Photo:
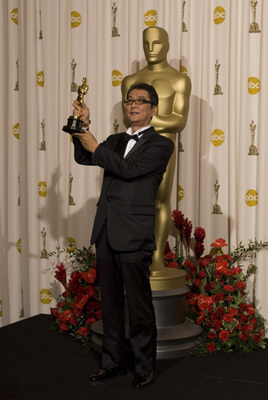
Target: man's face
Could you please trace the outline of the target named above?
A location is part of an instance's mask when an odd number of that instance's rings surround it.
[[[157,110],[157,106],[153,106],[149,103],[146,103],[138,105],[133,100],[132,104],[126,105],[126,115],[129,121],[132,128],[133,132],[143,127],[150,125],[152,117],[156,114]],[[149,93],[145,90],[139,89],[134,89],[129,93],[128,98],[129,100],[142,99],[150,101]]]
[[[144,34],[143,43],[144,51],[146,59],[149,64],[155,64],[165,60],[169,49],[169,45],[167,37],[166,37],[161,30],[150,28],[152,29],[147,29]]]

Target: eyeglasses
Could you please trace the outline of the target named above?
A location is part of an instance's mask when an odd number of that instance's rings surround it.
[[[128,105],[132,105],[133,103],[133,102],[137,105],[147,104],[148,103],[152,105],[152,102],[142,98],[139,98],[135,99],[126,99],[124,100],[124,104]]]

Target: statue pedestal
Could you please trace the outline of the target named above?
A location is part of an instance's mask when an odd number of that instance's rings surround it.
[[[153,301],[155,311],[157,331],[157,359],[167,359],[183,357],[194,347],[202,330],[199,326],[189,321],[185,321],[185,311],[184,296],[189,290],[185,285],[185,272],[181,270],[166,268],[166,275],[154,277],[150,277],[151,282]],[[102,325],[102,320],[96,322],[91,326],[92,334],[92,341],[94,350],[101,351],[103,330]],[[126,334],[126,349],[131,350],[129,341],[128,314],[126,305],[125,310]]]
[[[150,277],[153,298],[153,302],[155,310],[157,330],[157,359],[165,359],[176,358],[185,356],[195,345],[202,330],[199,326],[189,321],[185,320],[185,303],[184,299],[185,295],[189,290],[185,283],[185,272],[179,269],[165,268],[166,275],[162,276],[154,276]]]

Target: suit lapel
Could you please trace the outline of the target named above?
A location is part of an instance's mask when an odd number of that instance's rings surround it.
[[[144,131],[143,135],[142,136],[139,140],[133,147],[126,156],[125,159],[129,158],[129,156],[130,156],[134,153],[149,140],[152,135],[156,133],[154,129],[155,128],[150,127],[148,130]]]

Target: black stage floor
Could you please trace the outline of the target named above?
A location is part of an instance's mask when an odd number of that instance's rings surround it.
[[[133,376],[131,372],[124,376],[117,377],[108,381],[97,383],[90,383],[88,379],[89,375],[97,371],[101,355],[92,351],[85,353],[80,345],[69,334],[60,334],[55,330],[51,329],[52,321],[50,316],[43,314],[0,328],[0,400],[82,400],[86,399],[111,400],[131,399],[136,400],[144,399],[149,400],[187,400],[191,399],[218,400],[224,399],[233,400],[268,400],[268,349],[256,351],[248,354],[238,353],[231,355],[220,353],[202,357],[191,356],[170,360],[158,360],[156,378],[154,383],[142,389],[136,390],[131,387]]]

